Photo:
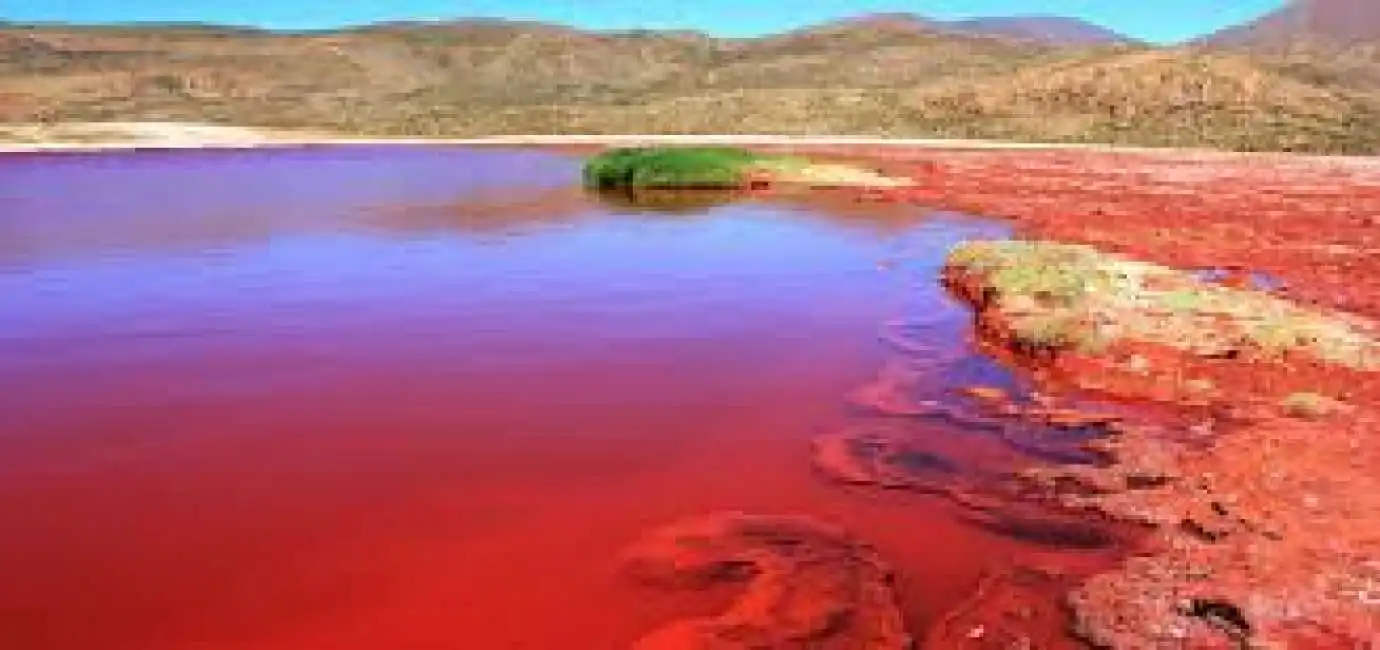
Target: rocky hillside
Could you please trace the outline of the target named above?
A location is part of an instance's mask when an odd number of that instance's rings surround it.
[[[754,39],[718,39],[694,32],[591,32],[555,25],[485,20],[444,23],[393,23],[330,32],[284,33],[210,27],[0,27],[0,121],[183,120],[261,126],[326,128],[368,134],[467,135],[502,133],[718,132],[940,136],[1346,152],[1380,152],[1380,39],[1316,39],[1303,34],[1278,46],[1236,45],[1228,34],[1193,47],[1154,49],[1073,21],[1027,18],[942,23],[906,15],[875,15]],[[1312,0],[1299,6],[1333,6],[1348,0]]]

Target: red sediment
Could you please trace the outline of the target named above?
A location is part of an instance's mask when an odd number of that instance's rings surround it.
[[[1084,646],[1063,632],[1068,614],[1062,603],[1062,595],[1077,584],[1077,576],[1058,570],[1035,567],[1014,567],[986,574],[975,588],[970,598],[929,629],[921,647],[951,650],[1008,650],[1012,648],[1027,648],[1043,650],[1071,650]]]
[[[1029,422],[1062,429],[1076,429],[1108,426],[1122,420],[1123,416],[1111,413],[1097,412],[1061,405],[1045,396],[1041,396],[1031,404],[1017,404],[1009,394],[998,388],[979,386],[961,388],[960,393],[976,401],[989,412],[995,415],[1021,419]]]
[[[1158,457],[1124,458],[1122,466],[1165,477],[1148,489],[1123,489],[1084,501],[1114,515],[1158,521],[1163,527],[1150,552],[1127,563],[1121,570],[1092,579],[1073,595],[1079,630],[1089,640],[1111,647],[1140,647],[1145,644],[1206,643],[1237,644],[1247,639],[1293,648],[1355,648],[1374,641],[1380,633],[1380,613],[1375,588],[1380,581],[1380,529],[1376,495],[1380,485],[1373,473],[1380,458],[1372,441],[1374,423],[1301,423],[1278,419],[1222,436],[1210,453],[1164,453],[1167,445],[1152,438],[1134,438],[1133,446],[1159,448]]]
[[[984,437],[968,431],[962,440],[947,440],[941,430],[912,424],[878,423],[816,438],[813,449],[813,464],[824,477],[843,484],[938,495],[963,508],[959,516],[984,529],[1039,544],[1070,548],[1111,546],[1126,531],[1109,528],[1075,508],[1070,508],[1025,489],[1025,484],[1010,479],[1036,465],[1025,448],[1010,444],[1000,433]]]
[[[1091,580],[1071,596],[1080,635],[1105,647],[1233,647],[1246,643],[1276,643],[1282,647],[1355,648],[1380,634],[1380,611],[1365,596],[1372,584],[1366,566],[1380,555],[1380,485],[1373,476],[1380,454],[1373,437],[1380,387],[1373,375],[1302,360],[1275,362],[1201,358],[1178,350],[1123,342],[1106,355],[1090,356],[1067,352],[1025,359],[1065,386],[1118,397],[1171,403],[1199,417],[1182,433],[1155,426],[1117,425],[1115,436],[1095,444],[1109,462],[1108,466],[1039,470],[1030,476],[1057,490],[1079,485],[1065,500],[1071,506],[1096,509],[1111,516],[1161,526],[1160,533],[1143,553],[1120,569]],[[1290,416],[1280,404],[1294,394],[1337,395],[1347,405],[1318,422]],[[1002,332],[1001,315],[978,304],[980,330],[990,337]]]
[[[991,456],[998,455],[998,462],[1013,463],[1014,454],[1003,450],[981,449],[979,445],[941,445],[924,431],[876,425],[819,437],[814,441],[813,458],[816,468],[828,478],[847,484],[916,491],[940,495],[966,507],[981,510],[995,507],[978,479],[985,465],[994,464]]]
[[[1153,425],[1049,403],[1021,405],[987,390],[968,393],[993,416],[1032,420],[1054,427],[1099,427],[1113,434],[1089,444],[1105,465],[1028,470],[1026,482],[1060,496],[1068,507],[1159,526],[1135,559],[1078,587],[1069,599],[1081,637],[1111,647],[1237,647],[1254,644],[1315,648],[1358,648],[1380,635],[1380,614],[1375,606],[1376,560],[1380,555],[1380,485],[1375,485],[1380,394],[1374,375],[1297,359],[1205,358],[1160,346],[1126,342],[1100,355],[1052,354],[1011,346],[1003,318],[969,291],[984,348],[1031,371],[1049,393],[1166,404],[1175,415]],[[1251,287],[1258,272],[1283,282],[1282,296],[1380,318],[1380,217],[1380,164],[1358,160],[1160,153],[1142,154],[1072,151],[865,150],[851,146],[831,153],[877,161],[919,182],[915,187],[860,190],[858,200],[920,204],[1012,219],[1026,235],[1094,246],[1171,266],[1231,270],[1217,282],[1226,286]],[[941,493],[997,524],[1007,495],[955,481],[942,468],[956,461],[906,433],[859,430],[823,438],[815,446],[817,468],[843,483]],[[980,642],[1032,643],[1004,633],[1019,628],[988,623],[1008,620],[1006,604],[1037,599],[1005,578],[997,578],[933,632],[936,647],[983,647]],[[904,373],[891,372],[852,397],[882,415],[983,421],[984,417],[907,396]],[[1279,403],[1295,394],[1321,394],[1348,407],[1322,420],[1292,417]],[[1003,518],[1022,527],[1019,512]]]
[[[814,465],[825,477],[844,484],[940,495],[962,509],[957,516],[971,524],[998,534],[1061,550],[1125,548],[1141,535],[1139,527],[1121,525],[1030,493],[1008,479],[1030,461],[1006,445],[968,441],[955,445],[945,444],[939,431],[913,426],[875,424],[816,439],[814,450]],[[999,561],[970,598],[928,629],[923,647],[989,649],[1020,647],[1056,649],[1078,647],[1068,633],[1068,613],[1063,604],[1063,595],[1089,575],[1090,568],[1071,565],[1064,569],[1040,569]]]
[[[823,152],[880,165],[889,174],[913,177],[920,184],[907,188],[879,188],[860,193],[865,200],[911,202],[1015,220],[1027,235],[1091,245],[1182,268],[1224,268],[1265,272],[1286,282],[1288,295],[1374,317],[1380,316],[1380,234],[1380,163],[1367,159],[1201,154],[1167,152],[1141,153],[1082,151],[979,151],[852,147]]]
[[[893,591],[891,569],[866,545],[839,529],[802,517],[744,515],[740,513],[718,513],[682,521],[650,533],[628,552],[630,571],[651,582],[700,589],[722,582],[746,582],[741,595],[728,610],[716,616],[678,621],[655,631],[634,644],[638,650],[744,650],[751,648],[865,650],[906,650],[913,647]]]
[[[855,406],[883,415],[896,416],[924,416],[944,413],[944,406],[933,400],[917,399],[910,394],[909,388],[920,379],[919,373],[905,364],[895,363],[887,363],[879,372],[875,379],[851,391],[846,397],[847,401]]]
[[[1380,467],[1380,385],[1374,374],[1301,359],[1206,358],[1158,346],[1123,341],[1102,355],[1040,354],[1009,345],[1008,324],[959,278],[949,279],[978,310],[977,329],[986,349],[1033,372],[1047,392],[1165,404],[1178,413],[1164,422],[1105,422],[1112,435],[1089,443],[1106,465],[1034,469],[1025,478],[1073,506],[1159,527],[1134,558],[1074,590],[1070,599],[1080,637],[1105,647],[1231,647],[1368,648],[1380,635],[1380,488],[1374,468]],[[1219,284],[1250,287],[1259,271],[1283,282],[1282,296],[1374,318],[1380,317],[1380,163],[1359,160],[1161,153],[1139,154],[1076,151],[853,151],[843,154],[885,158],[892,174],[908,170],[923,186],[869,191],[863,200],[911,202],[1013,219],[1026,235],[1093,246],[1181,268],[1231,269]],[[1280,404],[1297,395],[1319,395],[1337,408],[1320,413],[1292,412]],[[1053,410],[1050,419],[1075,423],[1087,418]],[[977,395],[980,401],[1000,405],[993,395]]]

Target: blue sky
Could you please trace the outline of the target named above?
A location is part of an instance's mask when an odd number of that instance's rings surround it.
[[[941,18],[1026,14],[1050,14],[1083,17],[1136,37],[1161,42],[1181,40],[1252,18],[1281,5],[1283,0],[1156,0],[1152,2],[1117,2],[1113,0],[723,0],[264,0],[253,1],[159,0],[0,0],[0,19],[18,21],[118,22],[137,21],[191,21],[294,29],[324,27],[387,20],[448,18],[478,16],[545,20],[592,28],[693,28],[720,35],[743,36],[775,32],[845,16],[867,13],[904,11]]]

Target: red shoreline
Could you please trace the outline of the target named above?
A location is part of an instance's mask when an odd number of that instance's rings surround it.
[[[1364,594],[1365,571],[1380,579],[1380,489],[1373,477],[1380,460],[1380,385],[1374,374],[1306,363],[1218,362],[1145,350],[1174,371],[1145,380],[1119,373],[1102,360],[1066,355],[1043,359],[1016,359],[1071,392],[1094,384],[1126,400],[1165,401],[1201,415],[1205,406],[1227,414],[1210,444],[1184,444],[1176,426],[1128,425],[1099,447],[1112,463],[1106,468],[1045,474],[1050,490],[1080,484],[1071,504],[1158,525],[1160,532],[1121,568],[1088,581],[1071,593],[1078,631],[1086,640],[1111,647],[1223,647],[1254,641],[1320,649],[1359,647],[1380,637],[1380,613],[1346,593]],[[1293,299],[1370,318],[1380,316],[1380,167],[1350,160],[1225,158],[1206,160],[1170,152],[1144,155],[1062,151],[1020,152],[874,149],[827,152],[918,180],[918,188],[868,191],[859,200],[916,203],[1011,219],[1025,236],[1086,244],[1179,268],[1227,269],[1240,275],[1262,272],[1285,283],[1279,292]],[[1349,411],[1312,421],[1280,413],[1280,397],[1310,391],[1346,396]],[[1225,389],[1206,406],[1164,387],[1189,376],[1210,377]],[[1002,337],[1001,314],[980,314],[984,337]],[[1130,488],[1129,477],[1158,476],[1154,486]]]
[[[1285,281],[1289,295],[1322,305],[1375,317],[1380,316],[1380,175],[1380,160],[1368,166],[1351,159],[1229,157],[1209,159],[1170,152],[1149,154],[1048,151],[871,150],[846,154],[919,181],[917,188],[877,191],[884,200],[910,201],[987,216],[1009,218],[1028,236],[1088,244],[1173,266],[1238,269],[1266,272]]]

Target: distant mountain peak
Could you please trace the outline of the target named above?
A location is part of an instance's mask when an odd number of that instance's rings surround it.
[[[1222,30],[1204,39],[1205,43],[1228,46],[1263,46],[1282,45],[1301,40],[1316,40],[1342,42],[1380,41],[1380,3],[1373,0],[1290,0],[1286,5],[1251,22]]]
[[[947,28],[971,33],[1028,40],[1057,45],[1105,45],[1131,43],[1135,40],[1110,29],[1082,19],[1051,15],[1022,15],[1018,16],[979,18],[944,22]]]
[[[805,30],[814,32],[844,29],[873,29],[884,31],[946,32],[953,34],[1014,39],[1052,45],[1071,45],[1082,46],[1135,42],[1131,38],[1099,25],[1081,19],[1050,15],[1028,15],[989,17],[953,20],[939,20],[908,13],[891,12],[863,14],[831,22]]]
[[[794,31],[802,33],[832,32],[846,30],[874,30],[892,32],[917,32],[934,31],[933,22],[913,14],[893,12],[891,13],[872,13],[856,15],[805,27]]]
[[[844,19],[840,22],[855,24],[898,24],[927,25],[930,21],[915,14],[903,12],[877,12],[857,15]]]

